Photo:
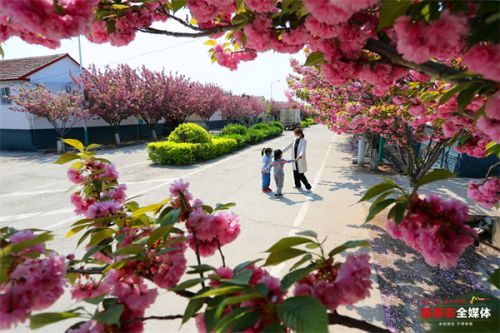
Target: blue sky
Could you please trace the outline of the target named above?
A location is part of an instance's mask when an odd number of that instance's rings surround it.
[[[115,66],[119,63],[126,63],[133,67],[140,67],[144,65],[151,69],[159,69],[164,68],[168,71],[178,72],[201,82],[215,82],[225,89],[238,94],[246,93],[270,98],[271,91],[270,82],[281,81],[273,84],[273,100],[286,100],[284,93],[286,86],[285,78],[290,71],[289,60],[292,55],[270,52],[259,54],[256,60],[249,62],[241,62],[237,71],[232,71],[216,64],[212,64],[208,52],[209,46],[203,44],[206,38],[178,38],[138,33],[135,40],[127,46],[121,47],[113,47],[108,44],[92,44],[86,38],[82,38],[82,61],[84,66],[94,63],[97,67],[106,65]],[[54,50],[41,46],[28,44],[17,38],[12,38],[3,44],[5,59],[61,53],[68,53],[78,62],[78,43],[77,38],[62,41],[60,48]],[[154,25],[157,27],[181,30],[172,23]],[[304,59],[304,55],[293,55],[300,60]]]

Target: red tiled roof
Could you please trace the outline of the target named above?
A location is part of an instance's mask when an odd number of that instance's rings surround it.
[[[28,76],[49,65],[63,58],[68,57],[76,63],[76,61],[70,57],[67,53],[63,54],[58,54],[46,56],[32,57],[14,59],[4,60],[0,60],[0,81],[17,80],[27,80]]]

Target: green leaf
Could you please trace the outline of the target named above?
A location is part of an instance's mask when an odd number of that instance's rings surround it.
[[[241,308],[237,308],[226,315],[217,321],[215,328],[215,333],[236,332],[240,332],[252,326],[260,317],[259,313],[248,307]],[[239,329],[235,327],[237,325],[241,327]]]
[[[51,324],[67,319],[80,317],[80,313],[74,312],[48,312],[46,313],[42,313],[30,316],[30,329],[37,329],[45,326]]]
[[[232,207],[236,206],[236,204],[234,203],[227,203],[225,204],[217,204],[215,208],[214,207],[214,211],[222,210],[226,210]]]
[[[246,289],[242,286],[223,286],[225,287],[216,288],[206,291],[191,298],[193,299],[204,298],[212,296],[226,295],[245,290]]]
[[[265,266],[276,265],[280,263],[290,259],[301,255],[307,253],[307,252],[302,250],[291,248],[283,250],[274,252],[273,252],[269,255],[264,265]]]
[[[299,333],[303,332],[328,333],[328,316],[325,308],[317,299],[307,296],[299,296],[297,297],[292,297],[285,300],[282,304],[278,305],[278,314],[283,323],[289,328]]]
[[[439,104],[441,104],[445,103],[457,93],[469,87],[469,86],[473,84],[471,82],[468,82],[457,85],[450,89],[445,93],[442,96],[439,101]]]
[[[195,274],[202,273],[215,270],[215,267],[205,264],[201,264],[203,265],[199,265],[189,266],[193,269],[190,271],[186,273],[190,274]]]
[[[491,155],[494,154],[499,155],[500,153],[500,144],[497,143],[493,141],[492,141],[486,146],[487,154],[487,155]]]
[[[113,254],[114,256],[118,256],[134,254],[136,255],[142,253],[144,250],[144,245],[136,244],[131,244],[131,245],[117,249]]]
[[[366,223],[370,221],[379,213],[387,207],[396,201],[395,199],[391,198],[378,202],[377,202],[371,205],[368,215],[364,223]]]
[[[302,231],[295,234],[299,236],[304,236],[313,238],[317,238],[318,237],[317,233],[311,230],[306,230]]]
[[[197,311],[201,309],[205,302],[206,301],[202,298],[196,299],[191,298],[185,310],[183,315],[182,324],[186,322],[191,318],[197,313]]]
[[[192,287],[200,283],[206,279],[204,278],[197,278],[193,279],[187,280],[181,283],[170,289],[170,290],[175,291],[179,291],[187,289]]]
[[[369,188],[368,190],[358,202],[361,202],[369,200],[374,197],[380,194],[396,187],[393,183],[384,182],[375,185]]]
[[[129,7],[129,6],[121,4],[114,4],[113,3],[112,8],[116,10],[121,10],[128,9]]]
[[[281,290],[284,291],[288,290],[294,283],[304,278],[310,273],[316,269],[318,267],[315,265],[310,265],[310,266],[292,271],[288,273],[282,278],[281,283]]]
[[[303,66],[312,66],[326,63],[326,61],[322,52],[318,51],[309,54]]]
[[[160,226],[173,226],[177,221],[178,220],[181,213],[181,209],[177,208],[170,211],[166,214],[158,219],[157,222]]]
[[[458,105],[461,110],[465,109],[465,108],[471,101],[474,95],[482,86],[482,84],[479,84],[475,83],[464,89],[460,92],[457,98]]]
[[[187,0],[172,0],[171,3],[173,12],[175,13],[176,12],[185,6]]]
[[[32,239],[25,240],[20,242],[11,244],[5,247],[4,249],[0,250],[0,256],[6,255],[7,254],[11,252],[17,253],[33,246],[44,243],[48,241],[53,239],[53,235],[51,232],[47,231],[38,235]]]
[[[300,260],[293,265],[292,266],[290,269],[291,270],[293,270],[299,267],[305,263],[310,260],[312,260],[312,254],[308,253],[309,254],[304,255]]]
[[[437,181],[451,178],[455,176],[455,173],[452,172],[446,169],[434,169],[429,173],[420,178],[416,183],[417,188],[429,183]]]
[[[204,42],[204,44],[209,46],[213,46],[217,45],[217,41],[215,40],[209,39],[211,40],[206,40],[208,41]]]
[[[82,152],[86,149],[85,148],[83,144],[83,143],[78,140],[74,139],[62,139],[62,141],[71,146],[75,148],[81,152]]]
[[[234,284],[243,285],[247,285],[249,282],[253,274],[253,271],[249,269],[245,269],[235,274],[233,278],[229,280],[222,280],[225,282],[229,282]]]
[[[351,248],[362,247],[366,247],[370,246],[369,242],[365,240],[355,240],[351,241],[348,241],[339,246],[336,247],[329,252],[328,256],[331,257],[344,251]]]
[[[163,203],[158,203],[156,204],[152,204],[144,207],[138,208],[140,209],[135,210],[132,216],[133,217],[135,218],[152,211],[154,211],[155,216],[158,212],[164,205]]]
[[[264,327],[261,333],[284,333],[286,332],[284,327],[278,323],[273,323]]]
[[[398,17],[405,15],[408,9],[411,5],[411,1],[407,0],[382,0],[378,28],[380,30],[386,27],[391,26]]]
[[[264,252],[270,252],[268,253],[279,251],[290,248],[297,245],[305,243],[310,243],[314,242],[311,239],[303,237],[297,237],[291,236],[293,237],[286,237],[281,239],[272,246],[267,250]]]
[[[104,240],[113,236],[115,232],[113,229],[107,228],[106,228],[93,233],[89,242],[89,246],[90,244],[92,246],[97,245]]]
[[[88,151],[96,149],[102,146],[103,145],[97,144],[91,144],[87,146],[86,151]]]
[[[151,246],[157,241],[160,239],[162,239],[167,235],[168,235],[172,227],[169,225],[165,225],[167,226],[162,226],[156,229],[152,232],[151,233],[147,242],[148,245]]]
[[[124,305],[115,303],[106,308],[105,312],[100,312],[94,315],[93,319],[103,324],[113,325],[114,324],[119,324],[120,320],[120,317],[124,309]]]
[[[84,299],[84,301],[90,304],[96,305],[102,302],[106,296],[106,294],[104,294],[91,298]]]
[[[70,152],[66,152],[58,157],[58,159],[53,163],[56,164],[65,164],[80,157],[75,154]]]
[[[1,256],[0,259],[0,285],[4,283],[9,280],[9,276],[10,268],[11,265],[14,260],[14,256]]]
[[[110,245],[107,244],[103,244],[105,245],[97,245],[90,248],[85,254],[82,258],[82,261],[85,261],[90,258],[90,257],[98,252],[99,252],[106,247]]]
[[[488,282],[492,283],[497,289],[500,289],[500,268],[498,269],[496,269],[490,276],[488,280]]]
[[[397,202],[391,209],[388,214],[388,218],[392,218],[395,220],[396,224],[398,224],[403,220],[404,216],[404,214],[409,204],[408,200],[401,202]]]

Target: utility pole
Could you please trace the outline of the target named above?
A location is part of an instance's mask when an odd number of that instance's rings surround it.
[[[78,39],[79,56],[80,76],[80,89],[83,97],[83,101],[85,99],[83,87],[82,75],[83,75],[82,54],[81,41],[81,37],[79,34]],[[89,145],[88,132],[86,120],[86,118],[83,119],[84,137],[84,145],[87,146]]]

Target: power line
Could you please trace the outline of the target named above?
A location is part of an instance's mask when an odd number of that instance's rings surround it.
[[[99,65],[98,68],[101,68],[111,64],[117,63],[142,57],[148,55],[164,51],[171,49],[191,43],[198,41],[193,39],[193,40],[186,41],[182,43],[180,43],[163,48],[147,52],[131,57],[118,60]],[[38,80],[40,80],[66,75],[69,73],[67,72],[63,72],[61,73],[53,74],[51,75],[38,78]],[[72,73],[73,75],[73,71],[71,71]]]

